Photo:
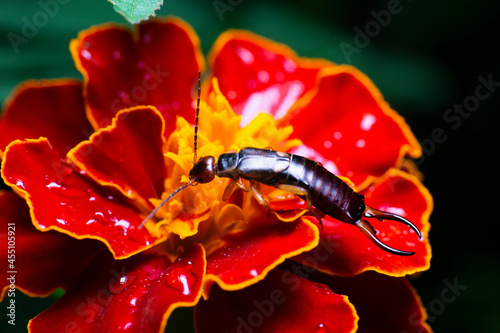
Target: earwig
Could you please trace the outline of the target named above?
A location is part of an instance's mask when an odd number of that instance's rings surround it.
[[[223,200],[227,200],[234,189],[238,187],[246,190],[250,190],[259,203],[269,209],[268,205],[259,189],[259,184],[271,186],[297,195],[305,200],[307,204],[307,209],[319,222],[321,228],[323,228],[321,217],[328,215],[342,222],[356,226],[378,247],[392,254],[404,256],[414,255],[414,252],[403,251],[390,247],[377,238],[375,230],[365,218],[375,218],[379,220],[393,220],[404,224],[412,229],[422,238],[420,230],[411,222],[405,218],[395,214],[374,209],[364,203],[365,196],[356,192],[338,177],[326,169],[318,162],[301,156],[273,150],[248,147],[242,149],[238,152],[229,152],[221,154],[217,160],[212,156],[204,156],[197,161],[197,138],[201,83],[201,72],[198,76],[198,95],[196,109],[194,147],[194,165],[189,174],[190,181],[177,189],[165,199],[144,219],[139,228],[143,227],[146,222],[153,217],[160,208],[181,190],[187,187],[211,182],[215,176],[229,178],[233,181],[228,185],[223,195]],[[245,188],[240,179],[248,180],[250,184],[250,189]]]

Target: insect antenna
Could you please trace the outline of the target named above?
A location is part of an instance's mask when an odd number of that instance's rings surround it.
[[[198,71],[198,77],[197,81],[198,85],[197,90],[197,97],[195,117],[194,140],[194,149],[193,164],[196,164],[197,158],[197,144],[198,130],[199,114],[200,106],[201,84],[201,71]],[[193,178],[187,183],[181,186],[174,191],[155,208],[141,223],[137,229],[142,229],[147,222],[156,214],[161,207],[165,204],[174,196],[179,192],[197,181]]]
[[[198,128],[199,117],[200,105],[201,85],[201,71],[199,71],[198,74],[197,104],[196,105],[195,119],[194,136],[194,149],[193,164],[196,164],[197,160],[197,148]]]
[[[138,228],[138,229],[142,229],[145,224],[155,215],[160,208],[174,196],[179,192],[185,188],[191,185],[196,181],[194,179],[189,182],[183,185],[178,188],[173,192],[156,207],[142,222]]]

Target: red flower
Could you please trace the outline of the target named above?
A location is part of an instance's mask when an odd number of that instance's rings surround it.
[[[429,332],[420,300],[403,276],[428,269],[431,255],[427,237],[433,200],[419,180],[419,173],[406,157],[419,157],[420,147],[404,120],[391,109],[368,78],[352,67],[337,65],[324,60],[301,58],[284,46],[243,31],[227,31],[217,40],[208,58],[211,72],[203,83],[197,156],[218,155],[226,151],[251,146],[291,151],[316,160],[364,194],[370,206],[409,218],[424,234],[423,241],[404,225],[387,222],[374,222],[378,237],[395,248],[416,252],[413,256],[399,257],[377,248],[358,229],[329,217],[323,219],[324,229],[319,231],[316,219],[305,215],[306,202],[290,193],[263,186],[262,191],[274,214],[269,214],[249,193],[235,191],[226,202],[221,199],[229,180],[222,178],[180,191],[142,229],[138,227],[149,212],[176,189],[187,182],[193,159],[194,90],[199,69],[204,72],[204,62],[196,35],[186,23],[174,18],[141,23],[134,33],[114,25],[97,26],[81,33],[70,45],[77,67],[84,77],[83,84],[74,80],[29,81],[20,85],[8,100],[0,124],[0,149],[2,153],[2,178],[19,196],[6,191],[0,193],[1,224],[15,223],[17,241],[15,268],[20,273],[15,285],[28,295],[47,295],[60,286],[67,291],[54,305],[29,322],[32,332],[78,330],[85,332],[126,330],[156,332],[164,329],[171,311],[180,306],[196,306],[195,323],[198,332],[239,330],[249,332],[308,331],[315,332],[388,331]],[[8,285],[1,296],[7,297]]]

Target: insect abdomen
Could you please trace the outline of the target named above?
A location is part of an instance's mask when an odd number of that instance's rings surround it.
[[[360,219],[365,208],[364,201],[364,196],[355,192],[345,183],[338,177],[326,169],[317,162],[306,158],[294,155],[292,161],[289,171],[290,175],[296,174],[296,178],[297,185],[306,188],[310,199],[313,206],[324,213],[343,222],[352,224]]]

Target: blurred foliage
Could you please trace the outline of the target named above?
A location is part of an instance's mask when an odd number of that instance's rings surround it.
[[[424,54],[417,55],[384,46],[382,42],[391,34],[395,34],[399,40],[408,38],[397,27],[411,8],[401,5],[401,13],[392,15],[386,28],[382,27],[380,33],[371,39],[368,45],[347,59],[339,46],[342,41],[355,47],[353,30],[338,25],[350,23],[364,31],[365,24],[375,19],[369,12],[383,10],[387,5],[382,2],[378,5],[366,9],[357,22],[352,20],[353,14],[343,16],[333,2],[319,1],[306,2],[302,1],[289,2],[239,1],[240,5],[232,6],[225,0],[212,1],[169,1],[157,12],[158,16],[177,15],[189,22],[196,30],[202,41],[203,50],[207,52],[219,34],[229,28],[247,29],[291,46],[300,55],[310,57],[322,57],[338,63],[352,63],[369,75],[391,102],[407,102],[424,110],[445,100],[451,89],[443,93],[442,88],[452,86],[453,78]],[[94,0],[72,0],[62,5],[56,0],[43,2],[54,4],[46,9],[36,1],[12,1],[7,5],[5,0],[2,5],[0,32],[2,39],[0,58],[0,68],[2,75],[0,86],[0,100],[5,98],[14,85],[28,78],[47,78],[67,76],[80,77],[74,68],[68,49],[68,43],[81,30],[95,24],[111,21],[127,24],[125,20],[113,11],[109,2]],[[11,34],[9,39],[9,32],[20,36],[23,41],[19,41]],[[216,2],[224,3],[226,7],[217,7]],[[22,39],[27,32],[29,37]]]
[[[500,273],[497,242],[489,228],[492,223],[488,194],[496,187],[496,163],[489,158],[496,152],[499,136],[496,126],[500,117],[498,110],[500,92],[493,92],[490,98],[480,102],[478,109],[466,117],[458,128],[452,128],[443,118],[445,111],[475,94],[479,76],[492,75],[495,82],[500,81],[498,32],[491,27],[498,27],[498,10],[490,0],[464,1],[396,0],[363,2],[359,1],[305,0],[280,1],[167,0],[156,15],[177,15],[192,25],[200,37],[204,54],[208,52],[219,34],[229,28],[247,29],[290,46],[301,56],[325,58],[337,63],[350,63],[365,72],[380,89],[393,108],[403,115],[421,141],[431,138],[433,129],[442,128],[447,140],[428,148],[424,161],[420,166],[426,178],[424,182],[434,196],[435,210],[431,218],[432,226],[430,237],[434,252],[431,269],[412,280],[431,316],[429,322],[436,332],[500,332],[498,320],[500,289],[495,282]],[[127,25],[126,20],[114,11],[111,4],[103,0],[2,0],[0,7],[0,101],[4,100],[16,85],[29,78],[81,77],[74,67],[68,48],[69,41],[91,25],[112,21]],[[23,332],[27,320],[50,303],[50,298],[39,302],[21,297],[26,306],[16,328]],[[441,300],[446,281],[455,281],[467,287],[453,302],[445,303]],[[176,310],[167,331],[175,332],[192,317],[192,310]],[[26,38],[20,44],[12,43],[13,33]],[[346,56],[345,46],[354,47],[357,51]],[[392,8],[394,13],[387,17],[382,15]],[[365,38],[360,37],[359,31],[365,32]],[[45,8],[42,4],[58,4]],[[493,176],[478,178],[476,174]],[[6,324],[3,318],[0,327]]]

